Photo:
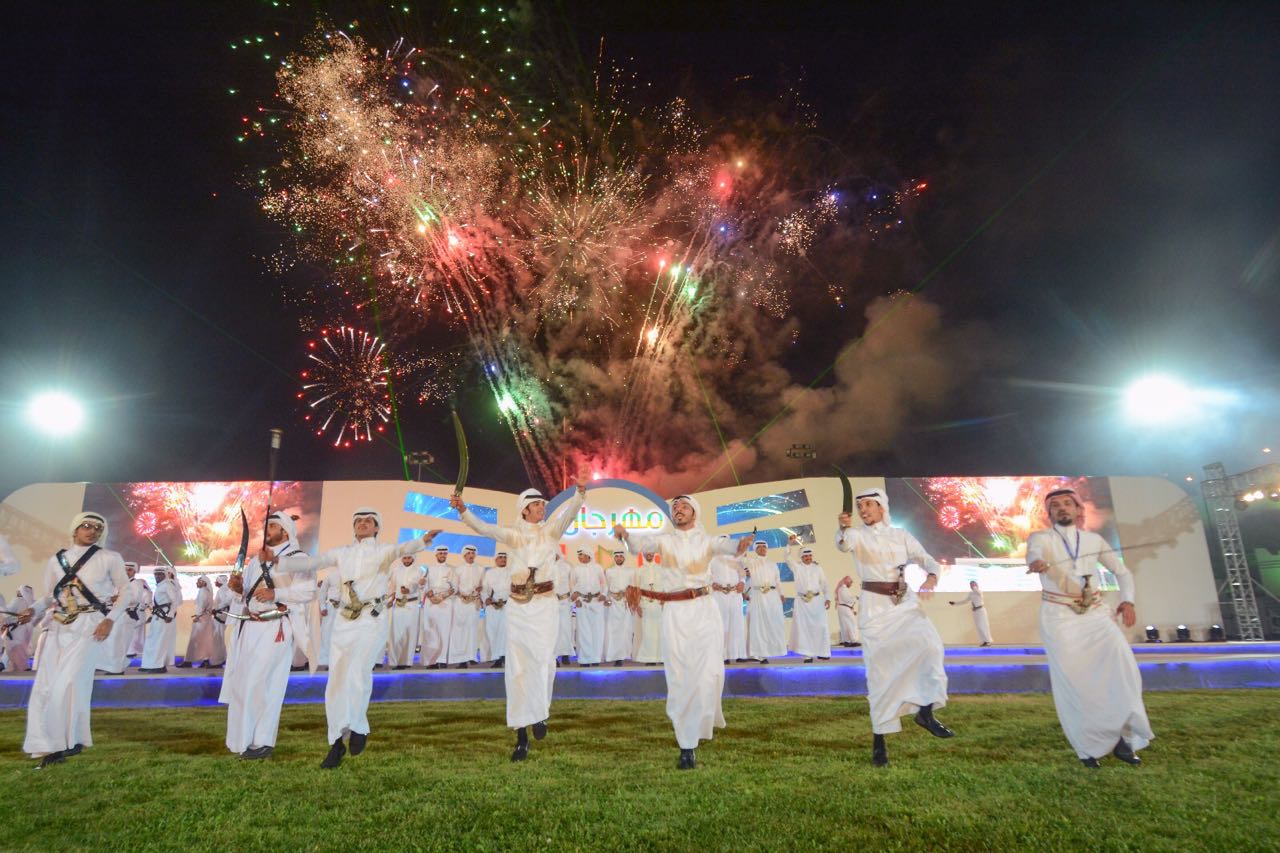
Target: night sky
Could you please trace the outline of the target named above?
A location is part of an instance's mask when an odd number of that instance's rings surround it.
[[[838,461],[863,474],[1167,474],[1179,480],[1218,459],[1234,471],[1274,460],[1260,448],[1280,444],[1280,295],[1280,7],[1273,3],[1191,4],[1156,2],[1051,11],[1045,5],[704,3],[669,13],[676,4],[532,4],[557,20],[580,57],[593,58],[603,36],[606,55],[633,68],[658,96],[681,91],[711,110],[794,85],[816,109],[822,134],[875,156],[877,169],[929,180],[931,191],[913,213],[914,249],[875,289],[910,290],[941,265],[920,291],[963,336],[955,347],[973,370],[926,419],[906,424],[890,450]],[[243,103],[227,95],[253,72],[226,45],[265,21],[262,4],[36,3],[10,10],[4,54],[0,278],[6,296],[0,387],[1,495],[35,481],[265,479],[267,428],[287,430],[279,475],[292,479],[400,477],[398,449],[385,442],[340,453],[304,432],[294,397],[306,338],[263,260],[280,242],[243,183],[250,158],[234,138]],[[1129,380],[1152,369],[1233,393],[1235,401],[1160,430],[1137,428],[1121,418],[1118,392]],[[472,483],[516,490],[525,477],[509,435],[496,418],[463,408],[474,446]],[[805,384],[863,327],[862,314],[809,310],[802,344],[786,365]],[[56,385],[85,397],[90,427],[73,441],[48,442],[23,422],[22,407],[33,392]],[[446,410],[406,414],[406,443],[434,451],[451,477],[454,451]]]

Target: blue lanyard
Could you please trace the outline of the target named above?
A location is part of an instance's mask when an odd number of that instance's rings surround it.
[[[1075,565],[1078,559],[1080,551],[1080,532],[1078,528],[1076,530],[1076,547],[1074,552],[1072,552],[1070,545],[1064,535],[1055,526],[1054,530],[1061,539],[1068,554],[1072,558],[1073,568],[1077,568]]]

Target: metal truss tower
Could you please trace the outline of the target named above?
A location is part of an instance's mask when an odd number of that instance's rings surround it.
[[[1280,465],[1267,465],[1243,473],[1228,476],[1221,462],[1204,466],[1205,479],[1201,485],[1206,504],[1216,528],[1224,562],[1230,595],[1241,640],[1264,640],[1263,631],[1235,508],[1238,496],[1255,489],[1273,490],[1280,481]]]

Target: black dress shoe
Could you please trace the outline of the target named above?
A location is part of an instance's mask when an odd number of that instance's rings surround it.
[[[619,660],[614,662],[614,666],[616,667],[620,667],[624,665],[624,661],[623,660]]]
[[[915,718],[915,722],[936,737],[943,738],[949,738],[954,736],[954,732],[941,723],[933,716],[931,707],[927,706],[920,709]]]
[[[320,766],[324,769],[333,769],[339,766],[346,752],[346,747],[341,738],[337,738],[332,745],[326,757],[322,762]]]
[[[398,671],[401,670],[405,670],[409,669],[409,665],[396,665],[393,669]]]
[[[1080,759],[1081,763],[1087,768],[1094,769],[1100,769],[1101,765],[1098,759],[1090,757]]]
[[[522,742],[518,742],[511,756],[511,762],[518,762],[526,760],[529,749],[527,741]]]
[[[682,770],[696,769],[697,765],[695,751],[692,749],[685,749],[681,748],[680,755],[677,765],[677,769]]]
[[[1133,766],[1141,766],[1142,761],[1138,755],[1134,753],[1129,744],[1122,738],[1118,742],[1113,752],[1114,757],[1124,762]]]
[[[153,674],[162,674],[167,672],[167,667],[160,667],[158,668],[140,668],[138,673]]]
[[[176,668],[190,668],[192,665],[192,663],[184,660],[183,662],[175,664]]]
[[[532,725],[532,730],[535,740],[542,741],[545,737],[548,730],[547,721],[543,720]]]
[[[70,757],[78,755],[83,751],[83,744],[77,742],[74,746],[67,750],[63,751],[63,755],[66,757]]]
[[[350,752],[353,756],[358,755],[365,750],[368,737],[368,733],[359,733],[354,731],[350,733],[349,740]]]
[[[289,671],[296,672],[306,670],[309,668],[306,664],[301,664],[303,665],[291,666]]]
[[[804,659],[804,663],[812,663],[814,662],[814,658],[810,657],[811,658],[806,658]]]
[[[873,735],[873,741],[872,764],[877,767],[883,767],[889,764],[886,744],[883,735]]]
[[[503,668],[503,660],[500,658],[493,662],[490,666],[490,668]]]
[[[268,745],[259,747],[246,749],[241,755],[241,759],[252,760],[259,760],[269,758],[273,752],[273,747]]]
[[[461,662],[457,667],[457,669],[462,670],[469,668],[469,662]]]
[[[45,755],[35,769],[44,769],[55,764],[64,762],[66,759],[65,753],[61,751],[50,753]]]

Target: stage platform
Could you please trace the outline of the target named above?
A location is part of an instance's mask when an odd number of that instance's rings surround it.
[[[1216,688],[1280,688],[1280,642],[1258,643],[1194,643],[1148,644],[1134,646],[1146,691]],[[761,697],[866,695],[866,684],[860,649],[836,648],[831,660],[805,664],[798,655],[771,659],[769,663],[733,663],[726,670],[725,697]],[[1043,648],[1035,646],[948,647],[945,660],[951,694],[1049,692],[1049,674]],[[222,670],[172,669],[164,675],[138,674],[134,668],[119,676],[99,675],[94,688],[94,707],[216,706]],[[430,701],[504,698],[503,673],[484,664],[473,664],[471,669],[375,671],[373,701]],[[555,698],[645,700],[662,699],[667,695],[662,667],[641,665],[581,667],[572,664],[559,669],[555,683]],[[323,702],[326,674],[322,671],[314,675],[304,672],[291,674],[286,703]],[[0,710],[24,709],[35,675],[0,673]]]

